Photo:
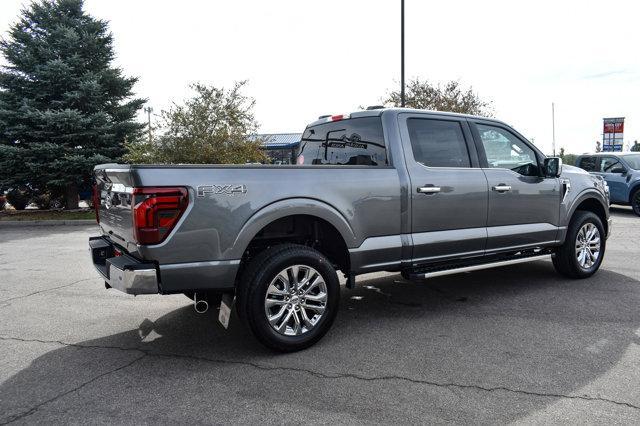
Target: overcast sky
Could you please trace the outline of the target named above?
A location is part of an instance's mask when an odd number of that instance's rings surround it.
[[[319,115],[352,111],[360,105],[379,104],[381,95],[398,84],[400,65],[400,0],[259,1],[255,0],[214,1],[86,0],[86,10],[94,16],[108,20],[115,39],[117,63],[127,74],[140,77],[136,90],[157,111],[188,95],[187,84],[196,81],[228,86],[235,80],[249,79],[247,94],[256,98],[256,115],[263,132],[299,132]],[[625,116],[625,144],[640,138],[640,29],[638,25],[640,7],[636,1],[439,1],[406,0],[406,78],[418,77],[436,81],[457,80],[474,88],[481,97],[493,101],[496,117],[510,123],[548,153],[552,147],[551,102],[556,104],[556,146],[576,153],[594,150],[596,140],[602,139],[602,117]],[[0,5],[0,32],[4,35],[27,0],[1,0]]]

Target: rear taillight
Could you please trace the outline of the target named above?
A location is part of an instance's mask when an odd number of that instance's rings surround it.
[[[99,225],[100,221],[99,214],[99,209],[101,201],[100,194],[97,184],[93,184],[93,189],[92,200],[95,213],[96,221]]]
[[[142,187],[144,188],[133,188],[133,199],[132,206],[134,235],[138,244],[159,244],[164,240],[175,226],[186,209],[188,205],[188,192],[186,188],[178,187]]]

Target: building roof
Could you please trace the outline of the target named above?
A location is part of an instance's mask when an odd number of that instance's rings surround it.
[[[274,134],[257,134],[252,137],[253,140],[259,139],[262,140],[262,146],[267,149],[292,148],[298,145],[300,142],[302,135],[301,133],[276,133]]]

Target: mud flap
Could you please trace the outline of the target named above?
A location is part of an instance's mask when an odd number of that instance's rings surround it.
[[[223,326],[227,330],[229,322],[232,306],[234,301],[234,295],[229,293],[222,295],[221,302],[219,312],[219,321]]]

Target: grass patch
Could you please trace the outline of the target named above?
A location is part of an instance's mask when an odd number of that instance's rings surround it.
[[[0,211],[0,221],[20,221],[43,220],[95,220],[95,213],[91,210],[76,210],[72,211],[56,210],[26,210],[20,211],[10,210]]]

